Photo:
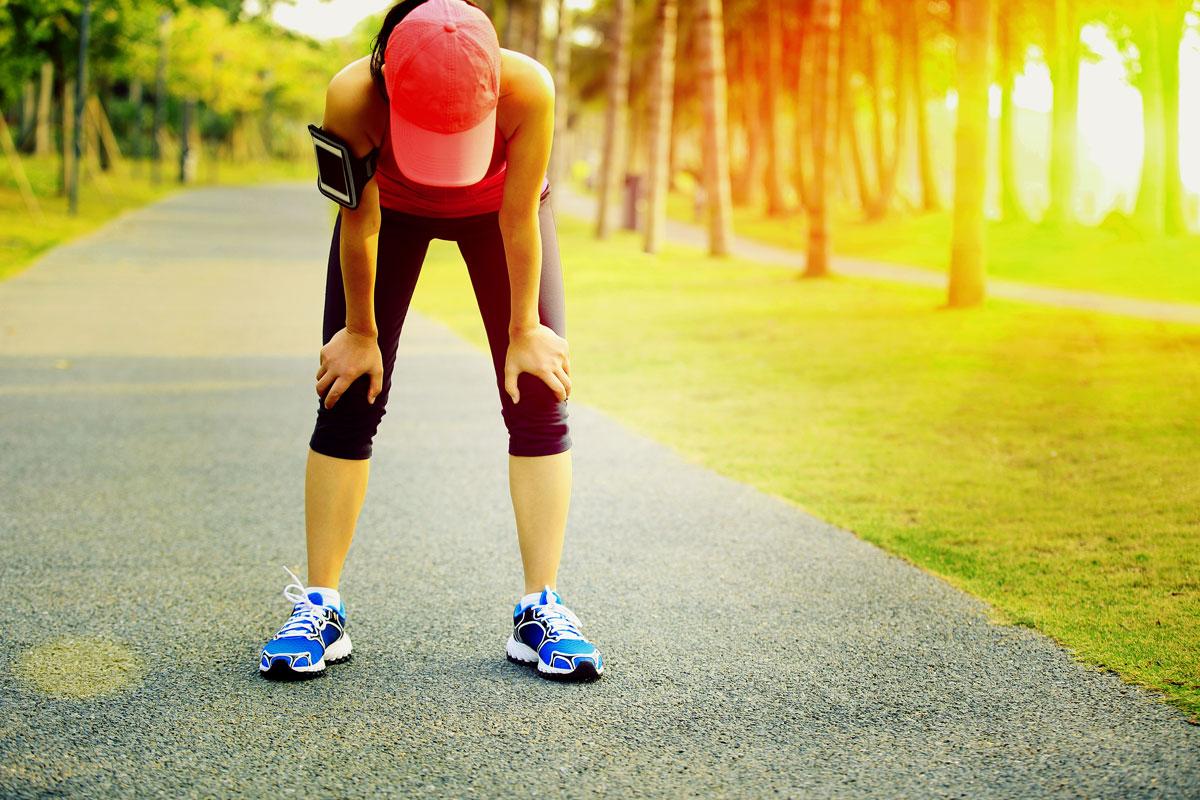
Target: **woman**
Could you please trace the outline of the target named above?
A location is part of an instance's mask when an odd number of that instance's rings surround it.
[[[554,591],[569,502],[571,471],[566,403],[571,387],[560,262],[545,176],[553,129],[554,89],[549,73],[533,59],[501,48],[487,15],[467,0],[406,0],[389,10],[370,56],[351,63],[330,81],[322,127],[314,131],[323,191],[343,204],[333,235],[327,276],[323,342],[315,391],[321,399],[306,469],[306,530],[309,572],[307,588],[293,574],[284,596],[295,603],[292,615],[261,653],[260,672],[268,678],[290,679],[314,676],[351,655],[338,581],[366,490],[371,443],[387,403],[398,337],[430,239],[456,240],[467,265],[490,344],[509,442],[509,477],[525,579],[525,594],[516,605],[506,657],[554,680],[594,680],[604,671],[600,654],[580,633],[579,622]],[[331,171],[321,159],[344,158]]]

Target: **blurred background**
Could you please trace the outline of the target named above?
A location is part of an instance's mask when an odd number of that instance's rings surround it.
[[[839,219],[881,221],[944,209],[954,196],[954,138],[959,95],[954,57],[959,31],[951,2],[920,0],[726,0],[720,3],[611,0],[480,0],[506,47],[530,54],[552,70],[559,88],[559,121],[551,179],[601,194],[599,234],[618,224],[643,229],[656,218],[657,182],[666,181],[667,215],[715,221],[713,251],[728,250],[728,227],[786,243],[806,230],[803,213],[790,225],[764,225],[765,220],[787,218],[820,202]],[[277,176],[308,177],[307,123],[321,118],[324,88],[333,72],[367,52],[387,4],[378,0],[207,0],[161,3],[118,0],[82,0],[8,0],[0,5],[0,104],[6,124],[2,214],[20,216],[20,208],[70,197],[74,178],[99,189],[109,210],[126,177],[161,182],[209,183]],[[1190,0],[1010,0],[987,10],[987,117],[983,211],[988,219],[1104,227],[1140,239],[1185,234],[1200,227],[1200,148],[1186,146],[1200,137],[1200,21]],[[40,245],[10,234],[5,244],[28,255]],[[923,264],[927,254],[899,249],[892,259]],[[75,127],[81,138],[79,167],[73,163]],[[848,243],[873,255],[872,241]]]
[[[1200,335],[1200,2],[1176,0],[480,0],[506,47],[538,58],[557,82],[556,135],[549,169],[563,258],[578,396],[706,466],[787,499],[984,599],[1007,620],[1037,627],[1095,664],[1158,690],[1195,715],[1200,708]],[[326,85],[342,66],[367,54],[388,3],[375,0],[283,1],[0,0],[0,279],[15,274],[53,246],[179,188],[315,179],[306,124],[321,120]],[[415,305],[476,342],[483,336],[457,251],[434,243]],[[312,269],[323,270],[324,250],[313,250]]]

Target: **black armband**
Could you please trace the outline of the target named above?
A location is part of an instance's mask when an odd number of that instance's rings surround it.
[[[345,141],[315,125],[310,124],[308,128],[314,144],[318,171],[317,185],[320,192],[346,208],[353,209],[358,207],[363,189],[375,173],[379,149],[375,148],[361,158],[355,157],[350,147]]]

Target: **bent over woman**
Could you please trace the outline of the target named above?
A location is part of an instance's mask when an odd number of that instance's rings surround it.
[[[308,585],[292,574],[284,596],[295,604],[291,616],[261,653],[260,673],[275,680],[311,677],[352,655],[345,610],[337,586],[366,490],[371,445],[388,400],[398,340],[428,244],[434,238],[456,241],[464,258],[486,330],[509,441],[509,479],[525,579],[524,594],[515,606],[506,657],[554,680],[592,680],[604,672],[600,653],[581,634],[579,621],[554,591],[572,483],[566,401],[571,391],[569,352],[565,338],[563,285],[546,172],[553,130],[554,86],[546,68],[522,54],[501,49],[489,18],[469,0],[405,0],[388,11],[371,55],[349,64],[330,81],[322,127],[312,127],[321,191],[341,204],[328,261],[322,346],[315,388],[321,401],[308,455],[305,495]]]

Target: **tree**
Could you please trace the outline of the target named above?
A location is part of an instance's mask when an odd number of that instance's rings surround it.
[[[763,175],[760,97],[759,84],[757,79],[760,49],[757,45],[758,32],[749,19],[744,19],[738,30],[736,45],[732,50],[736,58],[735,62],[740,86],[731,85],[730,90],[738,89],[741,101],[733,100],[734,107],[739,111],[742,125],[745,135],[746,157],[732,184],[732,200],[739,205],[758,206],[764,184]]]
[[[868,210],[868,218],[879,219],[886,216],[892,204],[895,191],[897,172],[902,161],[905,148],[909,99],[907,90],[908,82],[905,78],[907,71],[908,49],[906,45],[908,37],[906,33],[909,16],[901,5],[896,5],[892,15],[892,37],[895,59],[893,87],[894,97],[893,145],[890,159],[885,160],[882,148],[878,153],[879,192]],[[876,104],[876,131],[881,129],[880,107]],[[873,94],[878,97],[882,87],[876,86]],[[878,70],[874,73],[878,81]]]
[[[1019,196],[1015,171],[1015,107],[1013,100],[1016,75],[1022,65],[1024,48],[1016,41],[1016,26],[1011,8],[998,15],[997,35],[999,78],[999,87],[1001,95],[1000,114],[999,170],[1002,214],[1005,219],[1021,219],[1025,216]]]
[[[732,246],[732,217],[727,126],[726,80],[722,8],[720,0],[698,0],[696,30],[698,48],[699,86],[702,95],[704,128],[702,136],[704,157],[704,187],[710,239],[710,254],[715,255],[728,255]]]
[[[569,167],[566,148],[568,114],[569,110],[568,102],[570,69],[570,43],[572,26],[570,13],[565,0],[556,0],[556,35],[552,50],[552,61],[551,70],[555,85],[555,129],[549,168],[549,180],[552,186],[556,186],[567,178]],[[557,198],[559,193],[553,193],[552,199]]]
[[[1182,233],[1187,231],[1183,210],[1183,189],[1180,168],[1179,115],[1180,55],[1179,50],[1185,25],[1185,15],[1193,6],[1192,0],[1152,0],[1127,4],[1124,17],[1128,20],[1139,55],[1137,82],[1142,98],[1145,142],[1141,181],[1134,215],[1143,231],[1153,235]]]
[[[910,49],[913,54],[913,87],[915,100],[918,165],[922,197],[921,204],[926,211],[940,210],[942,206],[940,193],[932,164],[929,141],[929,129],[927,116],[923,43],[921,28],[927,14],[922,11],[927,5],[927,0],[911,0],[908,9],[912,14],[909,27]]]
[[[657,253],[665,222],[666,197],[670,179],[669,156],[673,102],[676,48],[677,0],[658,0],[655,22],[654,71],[650,107],[650,141],[648,201],[648,218],[645,231],[644,252]]]
[[[1050,172],[1050,205],[1046,213],[1046,221],[1053,225],[1064,225],[1074,221],[1073,203],[1074,199],[1077,126],[1080,27],[1076,11],[1076,0],[1053,0],[1052,19],[1048,58],[1053,86],[1052,137]]]
[[[1153,236],[1161,236],[1164,230],[1166,153],[1165,140],[1166,133],[1162,60],[1165,55],[1160,49],[1160,29],[1159,18],[1162,4],[1161,0],[1151,0],[1135,26],[1135,40],[1139,47],[1141,73],[1139,83],[1143,109],[1144,149],[1141,179],[1134,215],[1139,228],[1144,232]],[[1172,57],[1178,61],[1178,43]]]
[[[764,13],[762,17],[765,23],[764,40],[766,44],[766,62],[764,90],[764,100],[761,107],[763,128],[766,133],[766,187],[769,216],[777,216],[785,213],[782,167],[782,142],[779,132],[779,98],[781,90],[782,24],[779,5],[780,0],[764,0]],[[746,87],[752,92],[754,87]]]
[[[1188,229],[1184,209],[1184,195],[1180,159],[1179,119],[1180,115],[1180,49],[1187,13],[1195,7],[1194,0],[1158,0],[1160,11],[1158,16],[1160,45],[1163,56],[1160,60],[1162,75],[1161,79],[1164,98],[1164,136],[1163,143],[1165,163],[1164,194],[1164,231],[1171,235],[1186,233]]]
[[[828,208],[828,181],[829,154],[833,149],[830,141],[836,133],[833,123],[834,116],[830,111],[837,66],[831,62],[837,53],[833,42],[840,25],[840,0],[816,0],[813,15],[813,31],[812,148],[812,185],[808,204],[809,230],[808,250],[804,277],[818,277],[830,274],[831,244]]]
[[[981,304],[984,298],[985,244],[984,200],[986,177],[990,68],[989,70],[991,0],[955,0],[955,17],[958,102],[955,143],[955,194],[948,302],[950,307],[963,307]]]
[[[626,154],[625,134],[627,129],[633,11],[633,0],[615,0],[609,42],[612,46],[607,88],[608,100],[605,123],[600,179],[600,192],[595,236],[604,239],[611,233],[613,228],[612,207],[620,191]]]

